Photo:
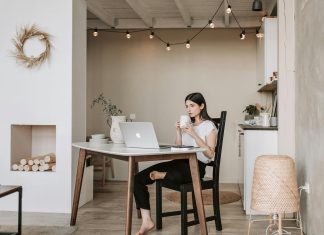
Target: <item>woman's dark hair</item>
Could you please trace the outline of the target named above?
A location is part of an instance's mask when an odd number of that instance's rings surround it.
[[[189,100],[199,105],[200,107],[203,103],[204,104],[204,108],[201,110],[200,117],[205,120],[211,120],[211,117],[208,115],[207,110],[207,105],[205,100],[202,94],[197,92],[196,93],[192,93],[186,96],[185,101]],[[194,122],[194,118],[191,118],[191,121]]]

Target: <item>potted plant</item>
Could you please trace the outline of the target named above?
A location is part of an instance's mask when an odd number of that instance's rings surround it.
[[[106,122],[110,128],[110,137],[114,143],[124,143],[124,140],[119,126],[119,122],[125,122],[126,120],[126,116],[122,115],[122,110],[117,107],[117,105],[113,104],[111,99],[107,99],[102,92],[99,96],[92,101],[91,108],[92,108],[97,104],[102,106],[102,110],[106,116]]]
[[[264,109],[264,107],[257,103],[254,105],[252,105],[252,104],[245,107],[246,108],[242,111],[248,114],[245,115],[245,120],[249,120],[254,119],[254,116],[258,116]]]

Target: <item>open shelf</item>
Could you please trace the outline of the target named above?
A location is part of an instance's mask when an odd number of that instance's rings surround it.
[[[272,92],[277,90],[277,80],[274,80],[270,83],[266,84],[259,88],[258,92]]]

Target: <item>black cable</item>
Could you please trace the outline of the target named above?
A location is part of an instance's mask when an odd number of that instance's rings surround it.
[[[233,11],[231,11],[231,15],[232,14],[240,29],[243,30],[243,29],[239,23]]]
[[[224,1],[223,0],[214,14],[211,19],[214,19],[215,16],[218,12],[220,8],[223,4],[225,0]]]

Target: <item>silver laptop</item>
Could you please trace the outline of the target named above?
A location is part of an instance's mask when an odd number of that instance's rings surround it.
[[[121,122],[119,123],[121,130],[122,134],[126,145],[126,147],[133,148],[152,148],[150,149],[167,148],[172,146],[170,145],[159,145],[158,142],[154,129],[153,124],[150,122]]]

